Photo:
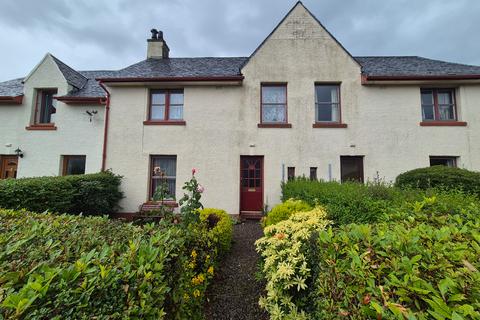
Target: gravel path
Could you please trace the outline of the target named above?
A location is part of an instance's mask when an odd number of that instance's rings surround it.
[[[207,294],[207,301],[205,309],[206,319],[213,320],[250,320],[252,319],[257,320],[268,319],[267,314],[258,307],[258,300],[264,289],[264,284],[258,281],[255,276],[257,269],[259,257],[255,250],[254,242],[263,235],[261,227],[258,222],[245,222],[234,226],[234,240],[231,252],[223,261],[217,274]]]

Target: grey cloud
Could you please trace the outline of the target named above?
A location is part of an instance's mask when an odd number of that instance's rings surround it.
[[[295,0],[249,0],[235,1],[213,0],[136,0],[89,0],[79,1],[57,0],[3,0],[0,4],[0,42],[3,48],[0,52],[0,80],[7,80],[27,74],[39,60],[39,55],[49,51],[73,67],[83,70],[94,69],[117,69],[144,59],[146,48],[145,40],[148,36],[150,28],[155,27],[163,30],[173,56],[248,56],[269,33],[294,4]],[[305,4],[353,55],[418,55],[450,61],[480,65],[480,19],[480,1],[476,0],[388,0],[351,0],[347,1],[329,0],[303,0]]]

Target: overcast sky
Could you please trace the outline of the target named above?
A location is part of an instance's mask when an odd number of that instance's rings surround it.
[[[144,59],[146,54],[146,40],[152,27],[163,30],[172,57],[211,56],[248,56],[271,31],[294,4],[293,0],[88,0],[0,0],[0,81],[25,76],[48,51],[77,70],[118,69]],[[456,62],[480,65],[480,0],[304,0],[303,2],[342,44],[354,55],[416,55]]]

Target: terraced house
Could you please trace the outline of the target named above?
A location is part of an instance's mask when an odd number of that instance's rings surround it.
[[[281,182],[294,176],[304,175],[313,179],[366,181],[378,178],[393,180],[399,173],[415,168],[438,164],[463,167],[474,170],[480,170],[480,67],[440,61],[415,56],[357,57],[351,55],[299,1],[249,57],[216,57],[182,58],[171,57],[163,34],[154,30],[147,42],[147,59],[117,71],[77,71],[49,54],[24,78],[0,83],[0,146],[2,178],[83,173],[107,169],[124,176],[123,187],[126,196],[121,204],[123,213],[137,212],[142,205],[150,200],[159,180],[153,169],[160,166],[166,174],[173,203],[182,196],[182,184],[190,177],[193,166],[198,169],[198,178],[205,188],[204,205],[226,209],[230,214],[257,215],[265,204],[271,206],[280,200]]]

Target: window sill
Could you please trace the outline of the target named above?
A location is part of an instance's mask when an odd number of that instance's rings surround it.
[[[256,126],[258,126],[258,128],[292,128],[292,124],[288,123],[260,123]]]
[[[57,130],[57,128],[54,123],[49,123],[51,124],[33,124],[24,128],[27,130]]]
[[[186,121],[182,120],[147,120],[142,123],[145,125],[171,125],[184,126],[186,125]]]
[[[343,123],[329,123],[327,122],[323,123],[321,122],[317,122],[312,125],[313,128],[347,128],[347,124]]]
[[[420,126],[467,126],[467,122],[461,121],[422,121],[421,123],[420,121]]]

